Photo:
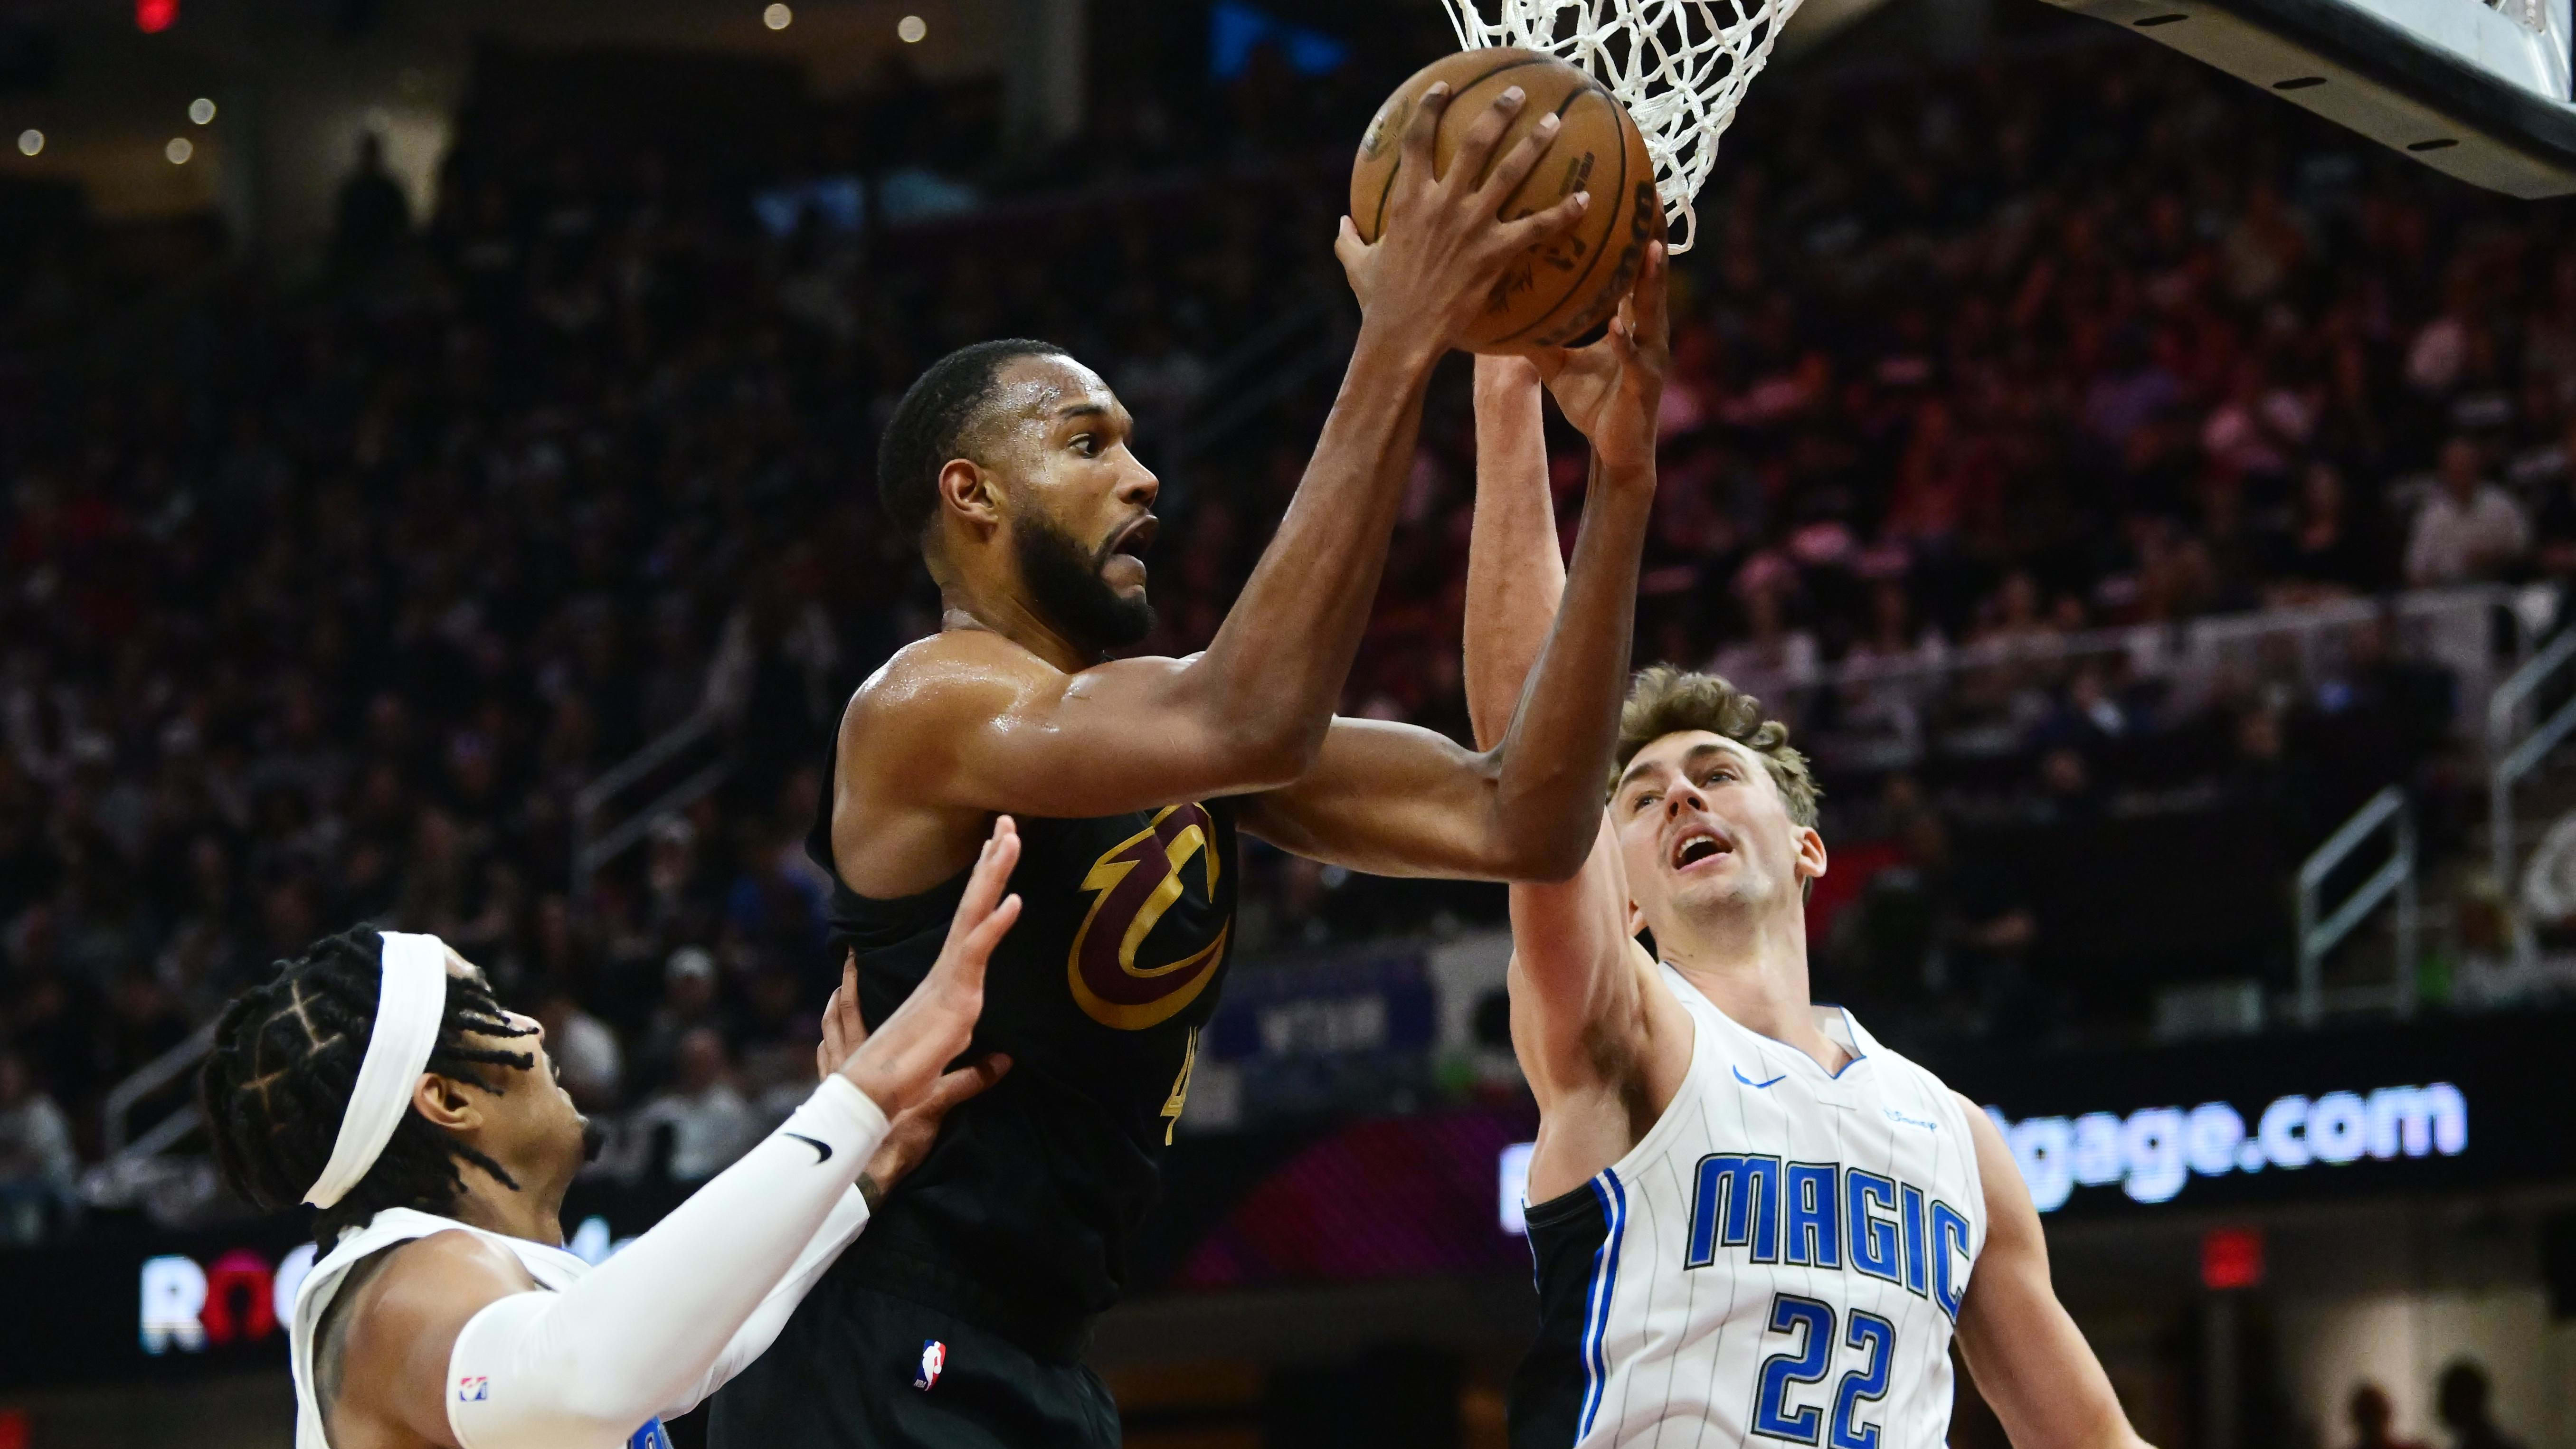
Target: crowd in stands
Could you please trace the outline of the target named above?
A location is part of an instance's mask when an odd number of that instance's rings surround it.
[[[763,227],[747,197],[659,154],[590,151],[465,127],[430,216],[361,177],[325,275],[289,284],[251,257],[144,286],[77,226],[24,243],[0,304],[0,1237],[58,1217],[105,1088],[174,1046],[270,961],[359,918],[441,933],[543,1019],[576,1097],[668,1126],[646,1171],[711,1173],[804,1073],[833,963],[819,958],[822,875],[803,853],[822,745],[852,684],[937,617],[926,579],[876,510],[870,465],[879,424],[914,372],[948,347],[1001,334],[1051,337],[1097,365],[1124,394],[1166,479],[1154,650],[1193,650],[1212,634],[1303,468],[1339,368],[1226,370],[1234,348],[1285,318],[1346,308],[1327,248],[1358,124],[1254,59],[1218,145],[1176,149],[1146,111],[1103,103],[1079,187],[1057,185],[908,228]],[[2002,53],[1970,71],[1772,78],[1730,136],[1682,266],[1640,652],[1757,680],[1821,744],[1843,861],[1818,917],[1819,977],[1965,1036],[2057,1029],[2103,1015],[2048,959],[2068,938],[2030,842],[2117,816],[2124,784],[2177,788],[2275,822],[2268,867],[2285,868],[2361,794],[2444,771],[2457,681],[2380,623],[2343,634],[2325,668],[2233,678],[2177,706],[2115,658],[2062,647],[2102,630],[2482,580],[2559,581],[2576,570],[2576,211],[2479,195],[2224,78],[2137,44],[2052,33],[2044,60]],[[1462,371],[1436,389],[1376,620],[1346,707],[1463,733],[1456,654],[1473,464]],[[718,721],[735,769],[576,895],[568,867],[573,796],[588,781],[701,710]],[[1243,938],[1308,945],[1495,911],[1493,892],[1374,884],[1257,852]],[[1926,664],[2002,643],[2019,662],[1927,693],[1836,682],[1857,663]],[[1554,466],[1569,529],[1580,501],[1581,446],[1561,437]],[[1218,402],[1259,384],[1266,406],[1212,433]]]

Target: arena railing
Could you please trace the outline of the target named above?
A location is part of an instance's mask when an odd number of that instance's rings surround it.
[[[2485,745],[2490,765],[2489,796],[2492,865],[2495,883],[2506,906],[2515,966],[2528,971],[2536,961],[2537,947],[2527,902],[2515,879],[2518,849],[2516,793],[2576,727],[2576,690],[2535,725],[2535,697],[2576,660],[2576,627],[2563,630],[2494,691],[2487,704]]]
[[[723,747],[716,719],[703,708],[585,786],[575,798],[571,822],[569,901],[576,912],[586,910],[592,881],[597,871],[643,841],[658,822],[683,810],[723,784],[736,765],[732,752]],[[715,758],[660,792],[628,817],[604,828],[599,824],[602,814],[627,792],[661,774],[692,749],[706,744],[718,750]]]
[[[2415,1000],[2414,973],[2420,959],[2419,856],[2415,823],[2404,788],[2391,783],[2366,803],[2305,860],[2298,871],[2296,890],[2298,932],[2297,1007],[2303,1026],[2318,1026],[2330,1001],[2322,979],[2325,958],[2387,899],[2396,897],[2395,964],[2389,988],[2361,987],[2338,993],[2332,1005],[2384,1006],[2400,1019],[2411,1015]],[[2392,850],[2388,860],[2324,919],[2318,920],[2323,890],[2329,877],[2363,845],[2385,832],[2391,836]]]
[[[2272,673],[2319,681],[2347,656],[2355,633],[2370,626],[2388,626],[2387,653],[2440,665],[2452,676],[2460,702],[2484,699],[2498,685],[2498,675],[2528,659],[2536,626],[2554,609],[2554,592],[2497,585],[2474,585],[2075,632],[2036,631],[1798,669],[1735,668],[1735,683],[1787,707],[1794,724],[1839,693],[1840,715],[1884,726],[1887,705],[1914,722],[1878,747],[1866,747],[1849,724],[1809,729],[1808,737],[1826,764],[1902,769],[1937,751],[1935,743],[1922,737],[1923,717],[1969,692],[1962,685],[2002,678],[2006,688],[2052,687],[2087,662],[2118,663],[2132,680],[2154,680],[2172,687],[2164,712],[2181,716],[2217,701],[2226,689]],[[2018,748],[2027,730],[1997,722],[2001,742],[1989,747],[1953,743],[1967,752],[2005,753]]]

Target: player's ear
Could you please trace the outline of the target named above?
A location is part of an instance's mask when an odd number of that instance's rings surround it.
[[[1634,900],[1627,903],[1628,921],[1628,934],[1632,938],[1644,932],[1646,927],[1642,909]]]
[[[946,462],[936,480],[942,510],[981,530],[997,528],[1002,521],[995,477],[970,459],[958,458]]]
[[[1795,875],[1804,882],[1821,878],[1827,873],[1828,863],[1826,848],[1819,832],[1812,827],[1800,826],[1795,828],[1796,859],[1793,868]]]
[[[456,1079],[437,1073],[425,1073],[417,1080],[412,1100],[413,1108],[433,1125],[447,1131],[470,1131],[481,1124],[481,1107]]]

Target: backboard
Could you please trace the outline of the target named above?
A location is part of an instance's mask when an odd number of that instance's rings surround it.
[[[2473,185],[2527,199],[2576,194],[2576,56],[2569,0],[2048,0],[2052,4],[2128,28],[2238,77]]]

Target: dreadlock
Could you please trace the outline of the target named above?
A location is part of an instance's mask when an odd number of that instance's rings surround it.
[[[197,1083],[221,1175],[237,1193],[264,1210],[279,1211],[300,1202],[329,1160],[371,1036],[379,998],[382,942],[376,928],[363,925],[317,940],[295,959],[277,962],[277,975],[229,1003]],[[406,1112],[382,1153],[354,1189],[316,1219],[316,1239],[326,1246],[388,1207],[445,1212],[465,1190],[460,1166],[469,1162],[514,1191],[519,1186],[498,1163],[415,1112]],[[484,985],[450,975],[440,1032],[427,1068],[497,1095],[503,1090],[483,1067],[534,1068],[534,1054],[472,1044],[467,1037],[519,1038],[536,1030],[512,1024]]]

